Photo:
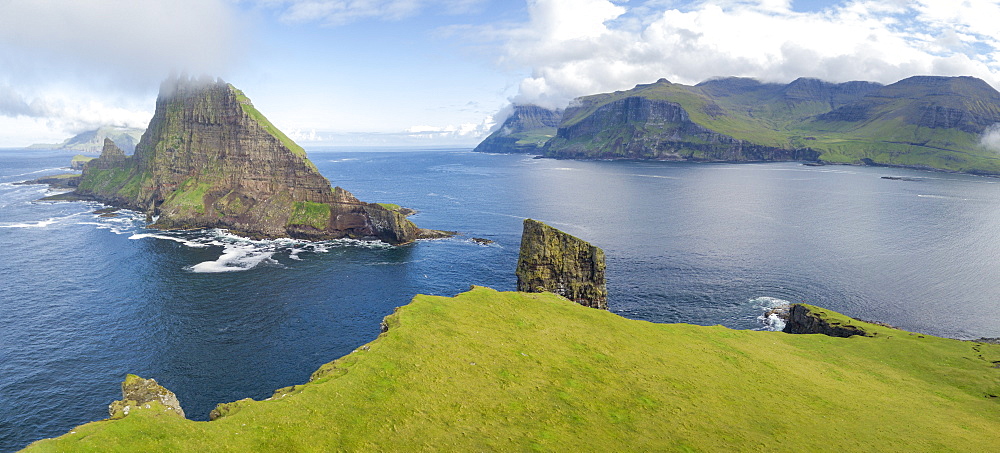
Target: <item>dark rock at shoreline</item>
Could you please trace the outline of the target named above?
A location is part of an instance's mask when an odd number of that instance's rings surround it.
[[[47,185],[53,189],[73,189],[77,187],[81,180],[81,175],[77,174],[64,174],[58,175],[44,177],[33,180],[19,182],[13,183],[16,185],[29,185],[36,184]]]
[[[811,307],[803,304],[793,304],[789,312],[783,332],[794,334],[821,334],[836,337],[848,337],[856,335],[870,336],[860,327],[828,320],[821,314],[814,312]]]
[[[108,410],[112,419],[121,418],[128,415],[130,411],[146,408],[150,408],[150,403],[158,403],[181,417],[186,417],[175,394],[157,383],[154,379],[145,379],[135,375],[129,374],[121,385],[122,399],[110,404]]]
[[[518,291],[533,292],[553,292],[585,306],[607,310],[607,293],[605,275],[605,261],[604,252],[599,248],[571,235],[532,219],[525,219],[516,274]]]

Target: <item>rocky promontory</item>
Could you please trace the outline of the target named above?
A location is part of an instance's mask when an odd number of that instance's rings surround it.
[[[155,222],[150,226],[163,229],[225,228],[242,235],[258,238],[290,237],[314,240],[346,238],[375,238],[394,245],[422,238],[444,237],[450,233],[418,228],[400,212],[375,203],[362,202],[346,190],[332,186],[307,157],[305,151],[267,120],[241,91],[223,80],[170,78],[161,85],[154,115],[132,156],[127,156],[113,143],[106,142],[101,157],[87,163],[75,195],[147,213]]]
[[[498,153],[536,153],[541,152],[542,148],[555,134],[563,113],[561,109],[551,109],[535,105],[528,105],[514,104],[511,113],[498,129],[494,131],[475,148],[475,152]]]
[[[829,317],[825,310],[814,306],[803,304],[793,304],[788,312],[783,332],[795,334],[821,334],[834,337],[850,337],[855,335],[870,336],[861,326],[853,324],[850,320],[836,319]]]
[[[573,236],[535,220],[525,219],[516,274],[518,291],[531,292],[553,292],[585,306],[607,310],[607,296],[604,253],[601,249]]]
[[[121,384],[122,394],[122,399],[114,402],[109,405],[108,411],[111,419],[119,419],[125,417],[133,410],[157,408],[164,412],[176,414],[183,418],[185,414],[175,394],[157,383],[155,379],[145,379],[129,373]]]

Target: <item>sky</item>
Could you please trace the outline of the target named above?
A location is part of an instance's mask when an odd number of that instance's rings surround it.
[[[784,83],[804,76],[836,82],[864,79],[888,84],[913,75],[972,75],[1000,87],[1000,0],[687,0],[67,0],[0,0],[0,137],[0,147],[20,147],[35,143],[58,143],[76,133],[103,125],[145,127],[152,115],[159,83],[171,74],[221,77],[244,91],[264,115],[303,146],[473,146],[502,121],[512,102],[562,108],[579,96],[625,89],[664,78],[676,83],[694,84],[713,77],[739,76]]]

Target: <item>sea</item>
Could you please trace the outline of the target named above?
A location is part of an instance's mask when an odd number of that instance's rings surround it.
[[[365,201],[395,203],[418,211],[410,218],[421,227],[457,231],[456,237],[397,246],[354,240],[311,242],[292,240],[251,241],[220,230],[173,232],[146,229],[144,215],[128,211],[100,215],[98,203],[36,201],[55,192],[44,186],[12,183],[65,172],[73,153],[61,151],[0,149],[0,451],[15,451],[38,439],[62,435],[81,423],[107,418],[107,404],[120,398],[120,383],[128,372],[155,380],[176,393],[189,419],[205,420],[216,403],[268,397],[277,388],[304,383],[316,368],[377,338],[381,319],[418,294],[452,296],[477,285],[513,291],[523,218],[537,219],[601,247],[606,253],[610,311],[627,318],[663,323],[719,324],[736,329],[780,330],[781,321],[765,314],[771,308],[804,301],[863,319],[881,321],[911,331],[962,339],[1000,336],[1000,178],[888,168],[767,163],[734,164],[631,161],[579,161],[474,153],[466,149],[361,149],[313,147],[309,157],[329,180]]]

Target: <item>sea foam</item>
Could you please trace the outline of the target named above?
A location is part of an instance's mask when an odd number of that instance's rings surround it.
[[[786,323],[780,314],[787,311],[791,305],[791,302],[779,298],[764,296],[749,300],[757,309],[761,310],[761,314],[755,319],[762,325],[754,330],[773,331],[782,331]]]

